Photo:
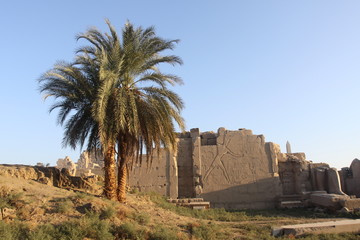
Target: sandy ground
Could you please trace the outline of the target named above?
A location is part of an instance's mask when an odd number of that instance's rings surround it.
[[[239,225],[278,226],[289,224],[293,224],[317,222],[328,221],[333,219],[307,219],[290,217],[279,220],[265,220],[233,222],[226,222],[203,220],[182,216],[170,211],[158,207],[151,201],[149,196],[141,196],[134,194],[128,194],[126,204],[121,204],[117,202],[107,200],[101,197],[90,194],[82,194],[81,199],[78,192],[71,190],[62,189],[39,183],[33,180],[26,180],[19,178],[0,175],[0,188],[10,192],[21,194],[21,200],[16,213],[19,219],[19,211],[21,221],[33,226],[46,223],[57,224],[62,222],[80,218],[84,214],[79,211],[79,207],[90,204],[96,208],[100,209],[110,205],[114,207],[117,211],[117,218],[113,220],[115,224],[120,224],[133,213],[138,214],[144,214],[150,217],[147,225],[149,228],[160,225],[170,227],[186,234],[185,229],[188,224],[209,223],[220,225],[225,231],[229,233],[230,239],[244,235],[244,230],[239,229]],[[56,209],[63,201],[69,201],[73,204],[71,210],[66,213],[59,213]],[[14,210],[9,209],[9,221],[11,221],[11,215],[15,214]]]

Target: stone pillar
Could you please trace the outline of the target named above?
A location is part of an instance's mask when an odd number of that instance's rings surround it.
[[[177,199],[178,197],[178,176],[177,157],[177,152],[172,151],[168,150],[167,152],[166,150],[166,158],[167,176],[167,196],[172,199]]]
[[[201,195],[202,191],[202,182],[201,161],[201,140],[199,128],[195,128],[190,130],[190,132],[192,140],[192,151],[193,171],[194,195],[195,197],[199,197]]]
[[[348,181],[348,185],[347,188],[350,189],[351,189],[351,195],[356,195],[357,198],[360,198],[360,160],[355,158],[352,162],[350,166],[350,168],[352,175],[351,181]]]
[[[340,179],[338,172],[336,168],[329,168],[328,170],[327,168],[327,173],[328,189],[328,193],[338,194],[341,195],[345,195],[341,188]]]
[[[271,142],[267,142],[265,145],[265,149],[269,159],[269,171],[272,175],[273,177],[277,177],[279,176],[278,171],[278,161],[277,154],[281,151],[277,150],[280,148],[277,146],[275,146],[275,144]]]
[[[349,168],[345,167],[346,168],[341,168],[341,170],[337,173],[339,173],[341,188],[343,191],[343,192],[347,193],[346,183],[347,175],[347,174],[349,170]]]

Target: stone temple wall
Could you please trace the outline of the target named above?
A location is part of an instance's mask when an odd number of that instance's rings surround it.
[[[168,155],[163,149],[158,157],[157,153],[153,156],[152,163],[148,165],[145,160],[146,156],[143,156],[144,160],[140,166],[140,163],[134,164],[131,170],[131,173],[128,178],[128,183],[130,186],[138,188],[139,191],[146,192],[153,192],[151,191],[157,192],[163,195],[169,195],[168,190],[168,178],[167,159]]]
[[[146,156],[143,156],[142,164],[136,162],[129,171],[131,172],[128,176],[128,185],[133,188],[135,188],[141,192],[156,192],[169,197],[173,198],[177,198],[178,194],[178,167],[176,161],[176,153],[172,153],[168,151],[162,149],[159,155],[155,154],[150,164],[146,164]]]
[[[318,194],[353,195],[360,198],[360,160],[355,159],[349,168],[344,168],[339,172],[325,163],[313,163],[307,160],[304,153],[281,153],[280,148],[276,143],[266,142],[263,135],[254,135],[251,130],[243,129],[232,131],[220,127],[217,132],[200,132],[198,128],[178,134],[178,149],[175,153],[162,149],[159,155],[155,154],[150,165],[146,164],[145,155],[141,165],[135,163],[131,169],[128,179],[129,186],[140,191],[157,192],[170,198],[195,198],[199,197],[210,202],[212,207],[223,207],[227,209],[256,209],[273,208],[280,203],[301,201],[311,198],[312,194]],[[76,174],[87,176],[94,174],[103,174],[103,162],[102,157],[93,153],[83,152],[77,164],[73,164],[69,159],[59,159],[58,164],[61,169],[63,165],[70,171],[76,167]]]
[[[251,130],[242,129],[235,131],[230,131],[220,128],[217,133],[210,132],[200,133],[199,129],[193,129],[189,132],[179,134],[177,154],[163,151],[160,157],[154,158],[151,168],[136,166],[130,175],[129,186],[137,188],[141,191],[155,191],[173,198],[203,197],[205,201],[210,201],[213,207],[224,207],[228,209],[257,208],[270,208],[275,207],[276,199],[282,192],[281,184],[277,172],[277,156],[280,151],[277,145],[265,142],[264,135],[253,135]]]
[[[155,191],[172,198],[185,198],[200,197],[210,202],[212,207],[223,207],[227,209],[255,209],[274,208],[284,199],[299,199],[308,198],[312,192],[331,194],[344,194],[338,184],[341,178],[349,193],[360,196],[360,185],[355,183],[360,182],[360,160],[354,161],[351,167],[348,171],[343,170],[339,177],[335,169],[331,168],[325,163],[313,163],[307,160],[304,153],[281,153],[280,148],[276,143],[266,142],[263,135],[254,135],[251,130],[241,129],[234,131],[219,128],[217,132],[200,132],[198,128],[178,135],[178,153],[171,153],[163,150],[159,157],[155,157],[150,168],[136,166],[130,176],[129,186],[137,188],[141,191]]]
[[[228,131],[220,127],[218,132],[215,145],[202,145],[200,150],[201,154],[201,159],[202,193],[199,195],[211,203],[213,207],[224,207],[228,209],[253,208],[269,208],[274,207],[276,197],[281,194],[281,188],[279,178],[273,168],[276,163],[267,153],[267,145],[262,135],[255,135],[249,130]]]

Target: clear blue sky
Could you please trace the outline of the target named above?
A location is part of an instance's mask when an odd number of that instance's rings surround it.
[[[44,102],[38,90],[37,79],[58,60],[72,61],[75,49],[82,44],[75,41],[75,35],[91,26],[107,31],[104,19],[109,18],[119,31],[128,19],[136,25],[146,27],[154,25],[159,36],[169,39],[181,39],[174,53],[184,60],[183,66],[173,68],[168,67],[163,70],[183,77],[185,85],[175,89],[182,97],[186,105],[183,115],[188,129],[198,127],[202,131],[216,131],[220,126],[232,130],[240,128],[252,129],[255,134],[265,134],[266,140],[280,144],[284,153],[286,140],[290,140],[293,151],[305,152],[308,159],[317,162],[327,162],[337,168],[348,166],[355,157],[360,158],[360,1],[304,0],[300,1],[250,0],[215,1],[203,0],[167,1],[163,0],[123,1],[68,0],[58,1],[19,1],[14,0],[0,2],[0,22],[1,26],[0,49],[1,86],[0,91],[0,163],[15,163],[34,164],[38,162],[54,164],[58,158],[69,156],[76,162],[81,150],[61,149],[63,128],[56,125],[56,114],[48,114],[51,101]]]

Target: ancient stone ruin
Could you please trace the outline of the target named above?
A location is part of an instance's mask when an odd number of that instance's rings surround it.
[[[68,170],[71,176],[84,176],[103,175],[103,157],[100,151],[94,152],[93,150],[92,152],[84,151],[80,156],[80,157],[77,163],[75,163],[67,156],[63,159],[58,159],[57,163],[56,168],[60,169],[60,170],[64,168]]]
[[[211,203],[211,207],[223,207],[227,209],[255,209],[281,207],[292,207],[319,206],[334,210],[349,211],[360,207],[360,190],[360,160],[355,159],[349,168],[344,168],[339,172],[325,163],[313,163],[307,160],[304,153],[292,153],[289,143],[287,146],[287,153],[282,153],[278,145],[271,142],[265,142],[264,135],[254,135],[251,130],[241,129],[234,131],[219,128],[217,132],[201,132],[197,129],[192,129],[188,132],[178,134],[178,152],[173,152],[162,150],[159,155],[155,155],[151,166],[135,164],[129,175],[129,185],[141,191],[154,191],[173,199],[201,198]],[[97,156],[84,152],[77,163],[76,174],[94,173],[101,174],[102,165],[101,156]]]
[[[57,168],[61,170],[62,169],[64,168],[68,170],[70,175],[73,176],[77,175],[76,174],[77,166],[77,164],[73,163],[71,159],[67,156],[63,159],[58,159],[57,164]]]
[[[354,197],[360,195],[360,162],[360,160],[354,160],[350,168],[344,168],[339,172],[325,163],[313,163],[307,160],[304,153],[291,153],[290,146],[286,147],[288,153],[282,153],[278,145],[271,142],[265,142],[264,135],[254,135],[251,130],[241,129],[234,131],[219,128],[217,132],[201,132],[197,129],[193,129],[189,132],[179,134],[178,143],[178,153],[163,151],[158,158],[154,160],[151,167],[141,166],[135,166],[129,180],[130,186],[135,187],[142,191],[155,191],[174,199],[179,198],[201,198],[210,202],[212,207],[223,207],[227,209],[251,209],[283,207],[319,206],[335,210],[344,209],[349,210],[360,207],[360,201]]]
[[[102,189],[97,183],[99,177],[95,176],[85,177],[71,176],[69,171],[66,168],[60,169],[54,167],[34,166],[20,165],[16,165],[0,164],[0,175],[12,177],[29,180],[33,180],[44,184],[56,187],[82,191],[97,194],[101,194]]]

